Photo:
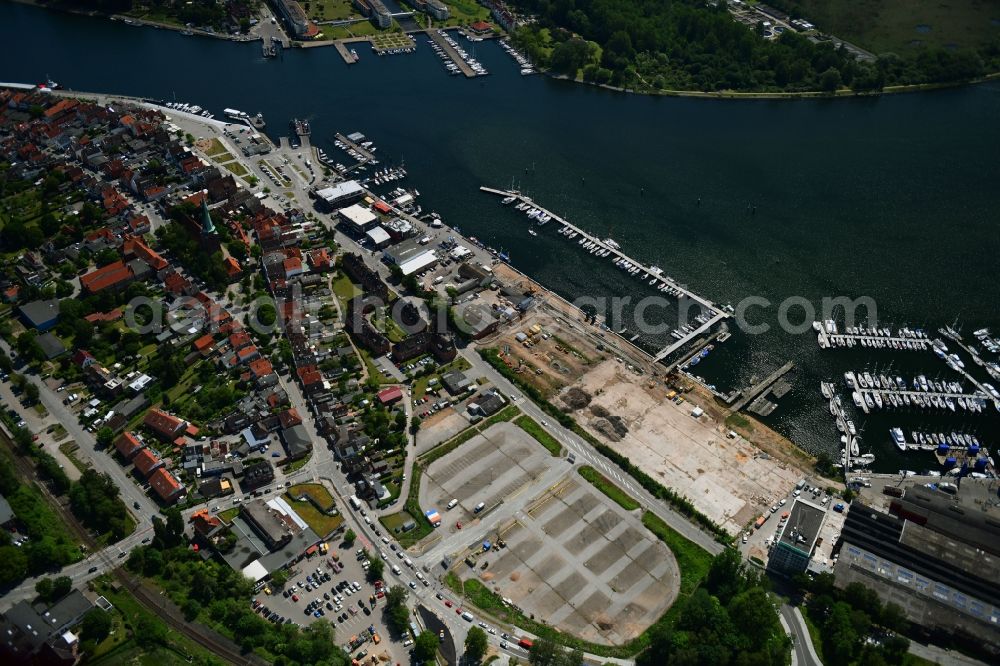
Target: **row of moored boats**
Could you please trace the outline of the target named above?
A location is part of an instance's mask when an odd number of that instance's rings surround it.
[[[530,75],[536,73],[529,59],[512,46],[510,44],[507,40],[499,41],[501,48],[511,55],[520,66],[520,71],[521,75]]]
[[[198,105],[193,105],[177,102],[167,102],[165,106],[172,109],[195,115],[210,119],[214,118],[214,114],[212,114]]]

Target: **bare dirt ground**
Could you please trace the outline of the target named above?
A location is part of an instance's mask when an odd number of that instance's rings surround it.
[[[699,510],[732,534],[738,532],[778,499],[788,493],[804,473],[801,469],[769,456],[742,437],[732,439],[726,436],[729,427],[706,414],[697,419],[690,414],[695,406],[708,406],[708,401],[688,400],[679,406],[666,399],[666,389],[628,371],[614,360],[608,360],[595,367],[561,396],[579,392],[592,396],[587,406],[574,412],[579,422],[596,436],[606,442],[664,485],[688,497]]]

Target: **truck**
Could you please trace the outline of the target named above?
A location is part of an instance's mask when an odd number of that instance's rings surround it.
[[[466,611],[461,614],[462,618],[468,622],[472,622],[474,618],[473,618],[472,614],[467,611]]]
[[[533,643],[530,639],[526,638],[522,638],[518,641],[518,645],[522,648],[529,651],[533,648]]]
[[[761,516],[756,520],[755,525],[755,529],[759,529],[763,526],[766,521],[769,514],[766,514]]]

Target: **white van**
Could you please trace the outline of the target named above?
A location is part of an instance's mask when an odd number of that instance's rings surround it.
[[[403,560],[405,565],[411,568],[413,568],[413,563],[408,557]]]
[[[453,499],[448,502],[448,503],[446,507],[447,511],[452,509],[458,504],[458,500],[457,499]]]
[[[392,572],[397,576],[401,574],[401,570],[395,563],[392,567]]]
[[[357,511],[360,507],[360,503],[357,497],[352,495],[349,499],[349,502],[353,509]]]
[[[474,507],[474,513],[478,513],[482,511],[485,507],[485,503],[481,502]]]
[[[462,613],[461,617],[465,620],[471,623],[472,622],[474,618],[473,618],[472,614],[467,611],[466,611]]]

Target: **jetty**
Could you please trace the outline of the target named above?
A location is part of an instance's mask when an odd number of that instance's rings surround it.
[[[671,354],[699,337],[717,323],[731,316],[728,312],[707,299],[697,294],[668,277],[624,253],[616,244],[601,239],[566,220],[557,214],[543,207],[526,195],[514,190],[505,190],[481,185],[480,190],[487,193],[506,198],[511,197],[516,201],[537,209],[552,221],[575,232],[581,239],[605,251],[605,256],[612,261],[626,261],[638,270],[638,274],[652,281],[651,287],[666,285],[680,298],[686,298],[698,304],[707,318],[701,325],[683,334],[680,338],[663,348],[653,356],[655,362],[661,362]]]
[[[865,334],[837,333],[829,333],[821,329],[816,336],[820,348],[851,348],[857,346],[878,349],[925,351],[931,349],[931,341],[925,338],[918,338],[899,336],[888,336]]]
[[[424,31],[448,56],[464,75],[469,78],[473,78],[478,75],[472,68],[444,38],[437,30],[431,29]],[[505,192],[504,196],[508,196]]]
[[[763,393],[782,377],[794,368],[794,362],[789,361],[773,372],[761,381],[737,394],[737,400],[731,405],[731,409],[735,412],[740,410],[759,395]]]

